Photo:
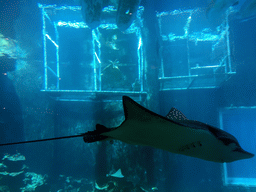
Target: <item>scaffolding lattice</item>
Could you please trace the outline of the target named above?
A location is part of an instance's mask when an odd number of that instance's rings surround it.
[[[162,40],[161,55],[161,70],[159,76],[162,91],[170,90],[216,88],[229,79],[235,72],[231,62],[230,56],[229,33],[229,28],[228,19],[229,13],[228,10],[222,24],[214,29],[211,28],[203,10],[196,8],[198,9],[184,10],[174,10],[174,11],[158,13],[157,16]]]
[[[121,33],[114,22],[111,16],[115,14],[116,10],[114,7],[105,7],[102,11],[106,19],[102,20],[102,24],[97,29],[90,29],[83,21],[80,6],[63,6],[59,7],[55,5],[46,5],[38,4],[42,14],[42,33],[43,37],[44,65],[44,86],[42,91],[50,93],[56,98],[69,101],[82,100],[86,100],[90,97],[102,93],[106,94],[127,95],[145,94],[144,90],[143,81],[144,74],[143,43],[141,33],[143,7],[139,7],[136,20],[124,33]],[[134,54],[128,56],[131,58],[129,62],[125,62],[118,52],[126,52],[125,47],[117,48],[117,43],[121,47],[120,43],[126,43],[130,49],[132,49]],[[83,38],[76,40],[77,45],[74,45],[70,39],[78,30],[82,30]],[[109,77],[112,76],[121,76],[115,81],[111,82]],[[79,46],[83,48],[80,53],[74,52]],[[65,48],[70,40],[71,48]],[[105,47],[104,53],[108,51],[108,54],[103,55],[104,45]],[[72,58],[67,59],[67,55],[71,55]],[[127,71],[133,75],[126,74]],[[73,55],[70,54],[73,50]],[[79,80],[75,81],[76,77]],[[111,88],[111,83],[114,84]],[[126,70],[128,67],[130,71]]]

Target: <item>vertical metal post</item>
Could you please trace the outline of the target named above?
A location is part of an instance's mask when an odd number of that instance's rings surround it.
[[[42,29],[43,41],[43,46],[44,62],[44,90],[47,90],[48,89],[47,72],[47,58],[46,43],[46,31],[45,27],[46,29],[45,18],[45,13],[46,15],[43,5],[39,4],[39,7],[43,8],[42,9],[42,21],[43,25]]]
[[[59,73],[60,69],[59,71],[60,66],[59,59],[59,34],[58,32],[56,23],[54,23],[54,26],[56,38],[55,42],[56,40],[56,47],[55,45],[56,49],[56,70],[57,80],[57,84],[56,89],[59,90],[60,75]]]
[[[98,73],[99,87],[98,86],[99,91],[102,91],[102,86],[101,71],[101,62],[99,62],[98,67],[99,65],[98,69]],[[98,41],[97,40],[98,44],[98,51],[99,49],[98,54],[99,60],[101,57],[101,45],[99,39],[99,35],[98,35],[100,32],[99,33],[99,29],[97,26],[97,37]]]
[[[187,54],[188,70],[188,76],[191,76],[191,72],[190,59],[190,55],[189,40],[189,32],[191,31],[189,31],[191,20],[192,22],[192,17],[193,11],[191,11],[189,17],[188,17],[186,25],[184,27],[185,32],[184,36],[186,37],[187,41]],[[191,78],[190,80],[192,81]]]
[[[230,10],[229,8],[226,12],[226,30],[225,28],[226,32],[226,37],[227,41],[226,39],[227,47],[227,55],[229,70],[227,68],[227,63],[225,66],[225,73],[227,73],[227,71],[232,72],[231,69],[231,61],[230,54],[231,56],[230,52],[230,48],[229,35],[229,27],[228,18],[229,16]]]
[[[140,91],[144,90],[143,89],[143,64],[142,59],[143,59],[142,55],[143,57],[142,52],[142,40],[141,33],[140,29],[137,29],[136,34],[138,42],[137,54],[138,58],[138,79],[140,83],[141,87],[140,86]]]
[[[100,58],[101,56],[101,52],[100,47],[101,49],[101,44],[99,39],[99,35],[98,34],[100,33],[98,28],[92,30],[92,42],[94,57],[93,56],[94,76],[94,80],[95,84],[94,89],[96,91],[101,91],[101,62]],[[97,42],[98,50],[98,55],[96,49],[96,44]],[[98,74],[97,71],[97,67],[98,69]],[[98,64],[96,63],[97,61],[98,63]]]
[[[145,68],[144,67],[144,58],[143,45],[143,41],[141,36],[140,35],[141,40],[141,44],[140,55],[140,59],[141,73],[141,82],[140,80],[141,86],[141,91],[143,91],[144,87],[144,72]]]
[[[223,163],[223,167],[222,171],[223,171],[222,175],[222,179],[225,186],[227,183],[227,176],[228,178],[227,171],[227,164],[225,163]],[[223,129],[223,113],[221,110],[219,113],[219,120],[220,126],[219,126],[222,131]]]
[[[141,52],[140,58],[141,56],[140,60],[141,70],[141,83],[140,81],[141,85],[141,92],[145,91],[144,90],[144,56],[143,47],[143,43],[141,39],[141,47],[140,54]]]
[[[161,59],[161,78],[164,78],[165,77],[164,72],[163,57],[159,58]],[[158,21],[159,25],[159,29],[160,37],[162,37],[162,33],[161,20],[161,16],[159,16]],[[160,51],[162,52],[160,54],[162,55],[163,54],[162,51],[164,50],[161,49]]]
[[[190,59],[190,53],[189,40],[187,36],[187,53],[188,51],[187,55],[188,69],[188,76],[191,77],[191,72]]]
[[[96,33],[95,35],[95,29],[93,29],[92,32],[92,49],[94,54],[93,58],[93,66],[94,82],[94,91],[97,91],[97,72],[96,57],[98,56],[94,55],[98,53],[96,53],[95,45],[95,41],[96,41],[95,37]]]

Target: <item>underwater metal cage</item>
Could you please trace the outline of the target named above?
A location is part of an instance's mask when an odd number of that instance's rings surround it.
[[[136,19],[130,27],[124,32],[120,31],[115,23],[115,15],[117,10],[113,6],[105,7],[102,11],[102,24],[95,29],[90,29],[83,20],[80,6],[66,6],[46,5],[38,4],[42,14],[42,29],[44,57],[44,86],[41,91],[47,92],[59,100],[73,101],[78,100],[85,100],[97,94],[108,93],[119,95],[138,95],[145,94],[143,82],[144,77],[143,48],[143,43],[141,35],[141,28],[143,24],[141,18],[144,8],[139,6]]]
[[[160,91],[171,90],[194,89],[211,88],[217,88],[224,82],[230,78],[230,76],[236,73],[232,65],[230,57],[229,35],[228,12],[223,20],[223,23],[215,29],[211,29],[210,25],[205,15],[205,11],[198,8],[197,9],[183,10],[173,10],[175,11],[157,13],[158,23],[159,23],[160,35],[162,39],[161,54],[161,70],[159,75],[160,85]]]

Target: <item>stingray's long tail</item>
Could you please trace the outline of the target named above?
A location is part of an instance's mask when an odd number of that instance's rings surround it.
[[[84,142],[88,143],[97,142],[95,141],[100,141],[108,139],[112,139],[107,136],[101,135],[103,133],[108,132],[114,129],[109,129],[102,125],[98,124],[96,126],[96,130],[92,131],[89,131],[85,133],[77,135],[66,136],[60,137],[51,138],[35,140],[26,141],[22,141],[10,143],[0,143],[0,147],[2,146],[15,145],[20,144],[24,144],[38,142],[42,142],[56,140],[72,138],[79,137],[83,137]]]
[[[98,124],[96,126],[96,130],[92,131],[87,131],[89,132],[84,133],[83,139],[85,143],[90,143],[98,141],[102,141],[110,138],[107,136],[102,135],[102,133],[108,132],[112,130],[113,129],[109,129],[102,125]]]
[[[22,141],[10,143],[4,143],[0,144],[0,148],[2,146],[15,145],[20,144],[24,144],[38,142],[42,142],[56,140],[65,139],[79,137],[83,137],[84,135],[85,134],[82,134],[78,135],[66,136],[60,137],[50,138],[44,139],[34,140],[26,141]]]

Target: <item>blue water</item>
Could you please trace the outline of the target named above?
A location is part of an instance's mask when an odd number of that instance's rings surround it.
[[[206,10],[209,5],[207,1],[197,0],[193,1],[141,0],[138,17],[129,31],[122,31],[115,26],[115,12],[111,6],[102,15],[101,22],[106,24],[93,30],[84,25],[79,0],[47,1],[12,0],[0,2],[0,132],[1,144],[76,135],[95,130],[95,124],[102,124],[109,128],[119,126],[124,119],[122,96],[127,95],[145,107],[165,117],[172,107],[177,107],[189,120],[196,120],[222,129],[235,136],[243,149],[255,154],[256,75],[256,18],[241,18],[240,8],[243,1],[233,9],[239,12],[231,15],[226,23],[217,28],[223,18],[224,12],[215,8],[210,19],[206,17]],[[86,144],[81,137],[67,139],[8,146],[0,146],[0,191],[70,191],[123,191],[127,192],[138,191],[185,192],[254,191],[256,186],[255,157],[226,164],[211,162],[186,156],[171,153],[150,147],[126,144],[120,141],[105,141]],[[103,6],[112,5],[116,8],[117,2],[102,0]],[[17,60],[14,68],[11,62],[11,58]]]

